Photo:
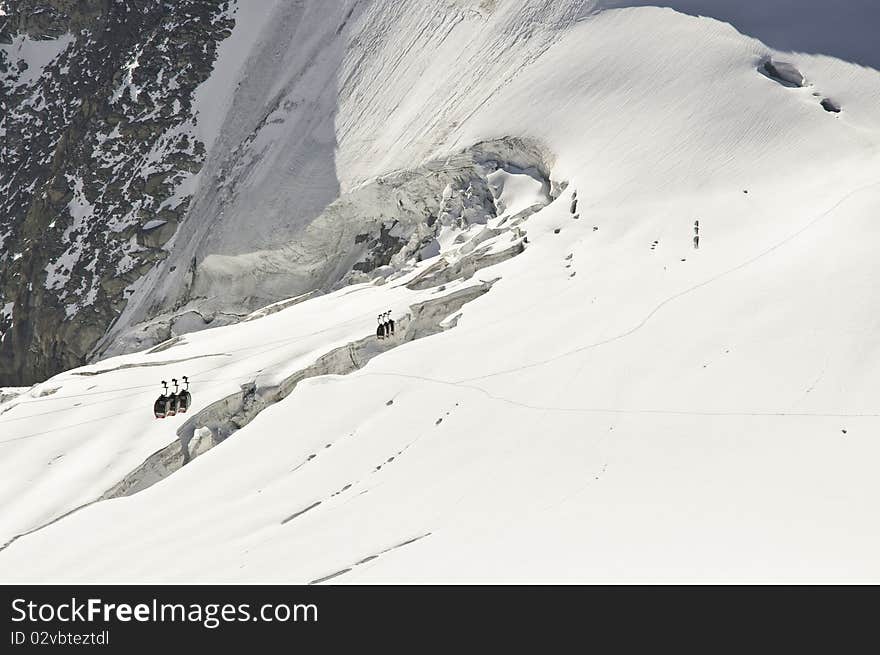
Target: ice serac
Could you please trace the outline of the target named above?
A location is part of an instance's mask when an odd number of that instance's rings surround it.
[[[444,262],[461,264],[481,260],[481,267],[498,260],[498,254],[487,260],[481,242],[509,230],[516,221],[505,225],[511,213],[504,206],[502,186],[492,184],[501,174],[509,177],[514,188],[524,179],[533,187],[517,207],[520,219],[548,203],[554,191],[549,172],[553,155],[539,144],[518,138],[501,138],[483,142],[409,170],[391,172],[368,181],[341,195],[295,236],[286,240],[279,237],[268,247],[235,255],[212,254],[187,271],[190,277],[189,300],[127,330],[114,332],[113,342],[102,351],[105,356],[129,352],[184,333],[239,321],[252,311],[292,296],[321,293],[352,283],[384,279],[411,266],[412,262],[444,252]]]
[[[371,3],[344,2],[331,5],[277,3],[247,40],[239,39],[233,74],[220,68],[239,27],[221,47],[215,70],[227,83],[216,88],[217,101],[203,90],[214,88],[210,79],[196,94],[218,129],[194,190],[186,224],[176,234],[169,257],[139,284],[125,311],[96,351],[104,355],[122,352],[182,330],[233,321],[262,304],[311,290],[331,288],[352,271],[364,271],[395,255],[406,256],[396,244],[402,230],[411,232],[416,221],[431,221],[430,213],[450,175],[438,163],[451,156],[449,167],[462,166],[460,154],[486,139],[458,140],[451,131],[487,99],[475,85],[477,81],[497,76],[489,87],[500,87],[580,15],[582,3],[527,3],[501,12],[493,4],[429,2],[408,10],[389,2]],[[352,239],[372,239],[378,223],[397,231],[384,237],[386,253],[370,262],[357,262],[360,250]],[[438,106],[423,82],[434,75],[444,80],[447,111],[429,117],[430,108]],[[481,30],[497,31],[494,45],[471,41],[477,52],[461,53],[450,46],[463,38],[470,40]],[[204,318],[200,325],[177,326],[177,315],[194,311]],[[514,50],[509,43],[532,29],[541,24],[541,33]],[[256,25],[253,6],[240,5],[237,20]],[[504,132],[487,135],[495,139],[509,137],[515,146],[522,135]],[[527,156],[529,167],[543,160]],[[432,159],[434,170],[421,168]]]

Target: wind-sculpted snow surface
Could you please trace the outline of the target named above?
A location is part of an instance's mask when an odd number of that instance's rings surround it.
[[[536,144],[516,138],[502,138],[480,143],[408,171],[397,171],[376,178],[340,196],[292,240],[277,239],[270,248],[233,255],[208,255],[191,279],[193,300],[116,336],[103,354],[120,354],[189,332],[242,320],[247,312],[282,298],[320,293],[348,284],[389,276],[407,268],[411,263],[443,252],[442,261],[464,267],[479,260],[482,267],[488,264],[484,242],[515,226],[515,219],[505,226],[512,215],[504,197],[517,197],[519,219],[547,204],[555,192],[547,171],[549,154]],[[505,193],[505,179],[511,188]]]
[[[422,172],[432,179],[413,186],[434,193],[432,234],[398,261],[385,261],[391,228],[367,239],[344,286],[276,302],[235,324],[174,337],[152,348],[64,373],[0,403],[0,543],[0,580],[352,583],[383,582],[878,582],[880,414],[880,313],[871,301],[876,294],[876,220],[880,199],[880,73],[828,56],[778,52],[718,21],[647,7],[602,11],[592,2],[430,2],[407,5],[379,1],[302,14],[294,34],[312,36],[310,56],[280,48],[277,80],[271,66],[271,39],[246,60],[244,84],[273,90],[292,118],[253,138],[240,161],[297,159],[290,182],[306,189],[329,170],[334,176],[299,205],[296,189],[281,188],[275,213],[266,194],[282,177],[254,163],[239,170],[222,220],[212,222],[212,176],[247,133],[248,94],[234,100],[201,175],[191,208],[216,235],[213,251],[193,231],[169,257],[183,272],[153,294],[141,291],[142,306],[173,313],[172,287],[210,289],[210,256],[238,258],[276,246],[262,229],[290,213],[291,240],[338,201],[337,194],[370,194],[369,186]],[[491,284],[491,290],[429,323],[451,328],[388,349],[342,375],[299,376],[325,356],[372,337],[382,311],[400,319],[432,300]],[[444,159],[512,139],[537,146],[539,164],[510,160],[468,176],[473,190],[440,183]],[[160,379],[190,375],[195,405],[187,416],[154,421],[150,409]],[[182,426],[196,457],[141,481],[125,477],[178,439]],[[803,75],[803,86],[781,84],[759,70],[766,61],[785,62]],[[239,245],[231,235],[252,201],[266,223]],[[131,495],[93,502],[127,478]],[[315,152],[306,145],[308,134],[323,135]],[[275,393],[286,380],[297,380],[289,395]],[[829,97],[841,111],[822,109]]]

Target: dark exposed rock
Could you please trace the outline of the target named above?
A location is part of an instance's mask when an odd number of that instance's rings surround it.
[[[9,14],[0,24],[0,42],[13,48],[0,50],[0,350],[0,385],[27,384],[84,362],[90,350],[125,306],[126,288],[167,255],[161,248],[171,237],[187,204],[170,199],[177,184],[200,168],[205,148],[177,127],[191,119],[193,90],[210,74],[219,42],[228,36],[233,25],[226,0],[130,0],[124,3],[101,0],[19,0],[5,5]],[[42,71],[26,70],[26,64],[9,55],[22,38],[48,43],[56,38],[58,54]]]
[[[805,83],[805,77],[799,70],[790,63],[768,60],[758,69],[764,74],[774,80],[786,86],[799,87],[803,87]]]
[[[825,98],[820,103],[823,109],[824,109],[828,112],[835,113],[840,113],[841,109],[840,105],[831,99]]]
[[[380,234],[370,244],[368,253],[362,261],[355,263],[353,270],[364,272],[369,272],[389,264],[392,257],[402,249],[407,241],[392,234],[397,221],[393,221],[389,224],[383,224],[380,228]],[[356,238],[355,243],[359,243]]]

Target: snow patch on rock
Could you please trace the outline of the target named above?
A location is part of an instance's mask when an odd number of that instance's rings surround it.
[[[18,73],[11,76],[14,86],[28,85],[39,79],[42,75],[45,68],[56,58],[74,41],[73,34],[67,33],[55,39],[37,40],[25,34],[21,34],[14,37],[11,44],[0,44],[0,51],[5,52],[6,56],[14,68],[17,68]]]

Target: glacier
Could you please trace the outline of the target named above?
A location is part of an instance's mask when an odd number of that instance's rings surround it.
[[[0,580],[7,582],[261,582],[265,583],[642,582],[878,582],[877,478],[880,354],[873,240],[880,197],[880,72],[842,50],[780,51],[720,20],[637,3],[453,0],[409,4],[376,2],[238,4],[233,33],[220,47],[214,74],[196,91],[197,129],[207,144],[205,166],[187,182],[193,198],[162,262],[141,280],[90,364],[0,395]],[[189,375],[195,406],[184,416],[155,420],[150,411],[161,380]],[[361,228],[400,241],[400,253],[353,274],[366,253],[354,242]],[[770,59],[803,72],[804,86],[782,85],[759,70]],[[389,309],[400,326],[396,341],[375,340],[375,316]],[[698,251],[692,241],[694,221],[701,227]],[[830,97],[841,111],[822,109]]]

